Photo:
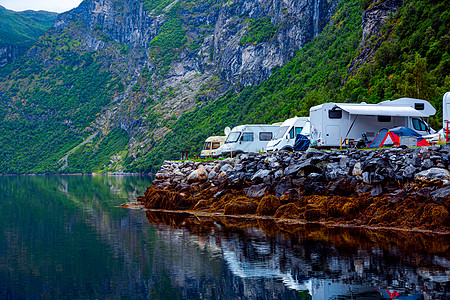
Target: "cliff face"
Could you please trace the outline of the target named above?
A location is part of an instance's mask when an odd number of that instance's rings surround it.
[[[5,46],[0,46],[0,68],[5,66],[9,63],[13,62],[14,61],[20,56],[26,52],[26,51],[30,48],[25,46],[7,45],[3,45]]]
[[[162,0],[152,2],[135,0],[85,0],[78,7],[57,17],[54,27],[26,55],[33,67],[34,74],[22,69],[10,75],[14,81],[0,82],[1,91],[15,103],[24,102],[34,94],[24,94],[17,99],[13,84],[23,91],[39,86],[43,82],[35,79],[41,76],[56,79],[52,86],[46,78],[46,92],[54,89],[55,84],[68,87],[66,91],[61,91],[61,99],[72,98],[73,82],[63,83],[70,77],[67,71],[80,73],[81,68],[88,68],[92,60],[100,65],[99,71],[109,73],[112,78],[106,86],[123,86],[123,90],[104,87],[114,95],[101,103],[101,111],[83,118],[71,117],[70,112],[80,112],[80,103],[89,102],[90,95],[79,103],[68,101],[67,114],[58,109],[59,101],[47,106],[45,112],[39,112],[40,119],[49,120],[60,114],[58,121],[64,128],[68,126],[75,135],[84,139],[94,131],[106,136],[111,129],[118,127],[126,131],[130,137],[126,154],[112,159],[119,164],[113,169],[119,172],[122,168],[121,160],[135,157],[150,150],[154,142],[170,131],[169,126],[186,112],[215,100],[233,88],[238,89],[259,83],[270,76],[273,68],[282,66],[293,57],[294,53],[315,37],[329,21],[339,0],[269,0],[249,1],[239,0],[231,1],[213,0],[209,1],[185,0],[171,2]],[[22,110],[23,105],[17,105],[18,116],[26,114]],[[100,169],[110,169],[111,165],[102,165]],[[90,146],[94,152],[98,144]],[[12,114],[8,113],[8,118],[13,119]],[[68,167],[65,163],[60,171]]]
[[[354,59],[349,67],[348,72],[350,74],[355,74],[362,65],[371,61],[375,52],[378,50],[383,42],[390,39],[390,35],[392,32],[393,28],[388,29],[387,35],[383,35],[380,30],[383,25],[387,23],[388,19],[396,13],[399,7],[403,4],[403,0],[388,0],[380,3],[379,1],[372,4],[363,12],[362,19],[363,36],[359,45],[359,51],[358,56]]]
[[[56,13],[41,11],[27,11],[17,12],[6,9],[0,5],[0,68],[14,61],[19,57],[24,54],[30,49],[32,44],[50,28],[57,17]]]

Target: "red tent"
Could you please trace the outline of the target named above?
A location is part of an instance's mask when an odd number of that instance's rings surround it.
[[[412,129],[405,127],[397,127],[389,130],[387,129],[382,129],[375,137],[372,141],[367,147],[369,149],[384,147],[387,147],[395,145],[400,145],[400,137],[402,136],[417,137],[417,146],[430,146],[429,142],[425,139],[418,133]]]

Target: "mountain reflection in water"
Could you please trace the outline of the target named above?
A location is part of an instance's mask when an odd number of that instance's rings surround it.
[[[151,178],[138,176],[0,176],[0,299],[390,299],[449,299],[450,250],[448,236],[374,231],[279,224],[269,221],[214,217],[197,217],[187,214],[172,214],[119,208],[122,203],[134,201],[151,183]]]
[[[317,225],[291,225],[270,220],[261,220],[230,218],[214,216],[194,216],[189,214],[146,211],[147,218],[166,242],[173,244],[195,244],[203,251],[212,256],[223,258],[227,267],[221,286],[226,294],[243,295],[248,298],[269,299],[279,298],[304,299],[450,299],[450,240],[448,236],[404,232],[378,231],[350,228],[330,228]],[[179,276],[185,276],[180,282],[190,281],[189,270],[195,269],[192,259],[180,246],[175,267]]]

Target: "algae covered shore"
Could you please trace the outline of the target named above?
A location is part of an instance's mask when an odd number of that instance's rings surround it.
[[[241,155],[237,158],[218,161],[197,162],[189,161],[166,161],[158,172],[152,186],[138,199],[147,209],[177,211],[185,211],[218,214],[256,218],[266,217],[298,223],[320,223],[335,226],[355,226],[420,231],[428,231],[445,234],[450,234],[450,183],[449,161],[450,145],[436,146],[413,149],[402,147],[369,151],[352,150],[340,151],[281,152],[266,154],[253,153]]]

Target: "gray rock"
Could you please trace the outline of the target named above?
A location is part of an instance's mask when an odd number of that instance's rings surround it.
[[[267,190],[267,187],[262,183],[258,185],[254,185],[247,189],[246,194],[249,197],[263,197]]]
[[[187,178],[187,180],[189,183],[205,181],[208,179],[208,173],[203,165],[200,165],[198,169],[191,172]]]
[[[220,173],[224,173],[222,172],[228,173],[233,171],[233,167],[231,165],[227,163],[228,164],[224,164],[220,169]]]
[[[368,172],[363,172],[362,175],[363,182],[367,184],[371,184],[372,182],[371,178],[371,174]]]
[[[251,181],[254,181],[263,180],[267,177],[269,177],[272,172],[271,170],[260,169],[252,176]]]
[[[362,173],[361,162],[358,162],[354,165],[352,173],[353,176],[362,175]]]
[[[207,180],[211,180],[210,181],[215,179],[217,177],[217,173],[213,170],[210,172],[209,172]]]
[[[426,182],[430,182],[446,180],[450,180],[450,173],[448,170],[440,168],[432,168],[415,174],[415,180]]]
[[[402,176],[407,179],[412,179],[418,170],[417,168],[411,165],[409,165],[404,170],[403,169]]]
[[[377,186],[373,188],[372,189],[370,195],[372,197],[376,197],[382,195],[383,191],[382,187],[381,186]]]
[[[445,187],[438,189],[430,193],[430,195],[434,202],[438,203],[439,204],[443,204],[445,199],[449,198],[450,196],[450,186],[445,186]]]
[[[434,165],[434,164],[431,159],[425,159],[422,163],[422,168],[425,169],[429,169],[433,167]]]

